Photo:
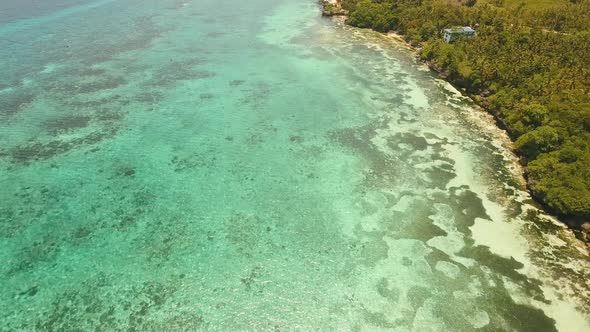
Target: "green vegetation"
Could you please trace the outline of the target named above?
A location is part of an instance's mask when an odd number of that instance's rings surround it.
[[[514,145],[527,169],[527,178],[533,195],[560,215],[584,220],[590,218],[590,0],[462,0],[342,0],[342,6],[350,12],[348,24],[382,31],[395,30],[404,35],[411,44],[422,46],[420,55],[454,84],[463,88],[480,104],[493,113],[515,141]],[[441,30],[449,27],[468,25],[477,29],[477,37],[448,44],[441,39]]]

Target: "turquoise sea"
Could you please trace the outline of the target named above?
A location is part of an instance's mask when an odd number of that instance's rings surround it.
[[[412,52],[388,36],[347,27],[340,20],[322,19],[316,0],[89,0],[11,1],[0,8],[0,331],[590,331],[590,261],[587,250],[565,227],[537,209],[524,190],[520,170],[505,135],[495,128],[492,119],[417,62]]]

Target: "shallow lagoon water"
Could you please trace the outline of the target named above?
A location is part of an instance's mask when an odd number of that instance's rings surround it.
[[[484,114],[416,62],[410,52],[386,37],[321,18],[315,1],[297,0],[235,2],[198,0],[165,1],[91,1],[0,26],[0,232],[0,331],[59,331],[82,330],[125,331],[311,331],[586,331],[590,329],[589,262],[585,248],[565,229],[535,209],[522,187],[514,157],[507,150],[507,141]]]

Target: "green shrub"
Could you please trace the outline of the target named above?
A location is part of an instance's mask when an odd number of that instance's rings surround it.
[[[563,138],[559,130],[555,128],[547,126],[542,126],[524,134],[516,140],[515,145],[516,150],[529,159],[534,159],[540,154],[550,152],[556,150],[562,142]]]
[[[391,10],[391,6],[386,3],[376,3],[369,0],[363,0],[356,5],[354,10],[350,14],[346,22],[351,25],[362,28],[370,28],[382,32],[386,32],[395,29],[398,21],[397,18]]]

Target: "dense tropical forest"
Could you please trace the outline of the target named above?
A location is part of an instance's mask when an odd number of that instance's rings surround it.
[[[508,131],[526,169],[526,175],[532,194],[556,213],[580,224],[590,218],[590,0],[464,0],[342,0],[341,6],[350,13],[346,22],[352,25],[384,32],[393,30],[399,32],[409,42],[420,49],[420,56],[455,85],[465,89],[481,105],[496,116],[498,122]],[[449,44],[444,42],[441,35],[444,28],[467,25],[476,28],[477,34],[475,38],[459,40]]]

